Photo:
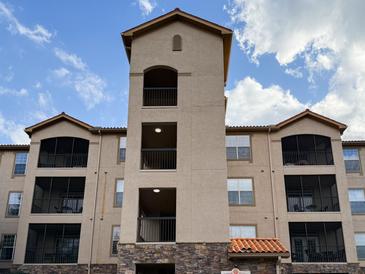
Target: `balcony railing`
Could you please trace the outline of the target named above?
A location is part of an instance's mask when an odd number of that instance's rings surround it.
[[[141,154],[141,169],[176,169],[176,149],[142,149]]]
[[[32,213],[82,213],[83,207],[83,198],[52,198],[50,199],[33,199],[32,209]]]
[[[288,165],[286,166],[293,165],[333,165],[333,157],[332,152],[320,151],[315,152],[313,151],[305,151],[297,152],[287,151],[283,151],[283,159],[284,165]]]
[[[72,153],[64,154],[55,154],[41,153],[39,159],[38,167],[47,167],[51,168],[60,167],[87,167],[87,162],[88,154],[70,154]]]
[[[139,217],[138,220],[138,237],[137,242],[175,242],[176,236],[176,217]]]
[[[305,249],[302,251],[292,252],[291,258],[292,257],[292,262],[346,262],[346,257],[345,250],[343,249],[339,249],[338,247],[334,246],[328,246],[328,248],[326,251],[325,247],[317,246],[313,246],[313,249],[316,249],[311,251],[307,249]]]
[[[340,210],[338,197],[337,196],[327,197],[319,197],[317,200],[309,199],[306,197],[290,197],[290,195],[287,199],[288,207],[288,211],[291,212],[319,212],[338,211]]]
[[[143,105],[146,106],[176,106],[177,104],[177,88],[175,87],[145,87],[143,93]]]
[[[59,264],[72,263],[77,263],[78,259],[78,249],[75,249],[68,252],[63,252],[52,249],[27,249],[26,252],[25,259],[25,263],[55,263]]]
[[[351,210],[353,214],[365,214],[365,201],[353,201],[349,203],[351,204]]]

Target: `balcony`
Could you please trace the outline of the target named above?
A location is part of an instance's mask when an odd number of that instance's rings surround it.
[[[176,189],[169,189],[163,188],[161,189],[140,189],[140,200],[138,223],[138,230],[137,242],[176,242]]]
[[[154,67],[156,68],[148,69],[144,74],[143,102],[143,106],[177,106],[177,71],[171,68],[167,67]]]
[[[308,223],[289,223],[289,227],[291,246],[291,257],[293,262],[346,262],[346,257],[343,236],[341,223],[337,222],[310,222]]]
[[[283,163],[285,166],[296,165],[334,165],[330,138],[328,137],[316,135],[295,135],[282,138],[282,145]]]
[[[143,105],[146,106],[176,106],[177,104],[177,88],[175,87],[145,87],[143,91]]]
[[[290,176],[285,176],[285,186],[288,212],[336,212],[340,211],[339,201],[335,176],[331,175],[314,175],[296,176],[292,175]]]
[[[37,177],[34,190],[32,205],[32,213],[70,213],[82,213],[83,209],[84,192],[85,182],[85,177]]]
[[[146,170],[171,170],[176,169],[176,123],[150,123],[142,125],[142,138],[141,161],[141,169]]]
[[[38,163],[38,167],[43,168],[68,168],[83,167],[87,167],[88,153],[89,141],[80,138],[66,137],[59,137],[55,138],[51,138],[42,140],[41,143]]]
[[[77,263],[78,259],[78,255],[81,224],[29,224],[28,236],[25,257],[25,263],[32,264],[56,264]]]

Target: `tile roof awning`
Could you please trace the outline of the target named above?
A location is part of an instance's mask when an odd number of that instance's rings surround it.
[[[289,252],[286,248],[278,239],[274,238],[235,238],[231,240],[228,252],[229,256],[232,257],[240,258],[248,256],[253,257],[257,256],[260,257],[278,257],[280,256],[286,258],[290,256]]]

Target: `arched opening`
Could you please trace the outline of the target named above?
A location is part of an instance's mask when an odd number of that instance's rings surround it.
[[[145,106],[177,106],[177,71],[171,68],[167,67],[155,67],[145,71],[144,76],[143,104]]]
[[[331,145],[331,141],[330,137],[318,135],[303,134],[301,135],[295,135],[289,136],[282,138],[282,142],[283,164],[286,165],[333,165],[333,158]]]
[[[174,35],[173,38],[173,51],[182,51],[182,40],[181,36],[177,34],[178,35]]]
[[[89,141],[81,138],[69,137],[55,137],[41,140],[40,151],[39,156],[38,167],[87,167],[88,152],[89,146]]]

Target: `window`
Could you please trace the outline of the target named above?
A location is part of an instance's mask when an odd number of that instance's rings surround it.
[[[232,225],[234,226],[230,226],[229,230],[230,234],[230,238],[256,238],[256,226],[252,225],[246,226],[240,226]]]
[[[115,194],[114,207],[122,207],[123,201],[124,184],[124,180],[120,179],[119,178],[116,182]]]
[[[124,163],[126,156],[126,137],[120,137],[119,146],[119,161],[123,161]]]
[[[344,148],[343,151],[344,158],[346,171],[348,173],[356,173],[360,172],[361,167],[360,163],[359,150],[357,149]]]
[[[9,217],[15,217],[19,216],[22,198],[22,193],[20,192],[10,192],[9,195],[7,209],[6,216]]]
[[[111,254],[113,255],[117,255],[118,253],[117,246],[119,241],[120,235],[120,226],[113,226],[112,231],[112,245]]]
[[[27,160],[28,154],[27,152],[18,152],[20,153],[16,153],[15,161],[14,174],[15,175],[24,175],[26,171]]]
[[[230,160],[250,160],[251,158],[250,137],[249,135],[241,135],[235,136],[231,135],[233,136],[226,136],[226,151],[227,159]]]
[[[232,205],[252,205],[254,204],[254,200],[253,185],[252,179],[248,178],[244,179],[229,179],[227,180],[228,188],[228,192],[229,204]]]
[[[364,189],[349,189],[348,191],[349,199],[351,206],[351,210],[353,214],[361,214],[365,213],[365,193]]]
[[[365,233],[355,233],[355,240],[357,252],[358,259],[361,260],[365,260]]]
[[[182,49],[182,39],[180,35],[174,35],[173,40],[173,51],[181,51]]]
[[[16,236],[15,234],[3,234],[1,239],[0,248],[0,260],[12,260],[15,248]]]

